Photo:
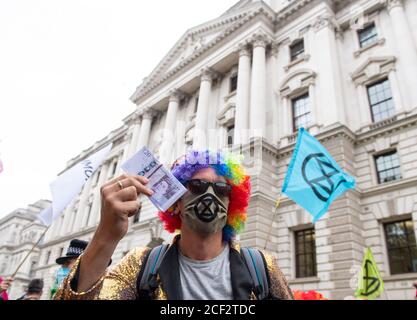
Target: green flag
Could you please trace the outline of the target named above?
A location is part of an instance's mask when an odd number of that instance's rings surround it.
[[[361,299],[372,300],[376,299],[384,290],[384,284],[381,276],[378,270],[377,265],[375,261],[370,248],[368,248],[365,254],[360,275],[358,288],[356,291],[356,297]]]

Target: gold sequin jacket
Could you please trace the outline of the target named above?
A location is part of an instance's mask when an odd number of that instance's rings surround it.
[[[76,292],[78,277],[79,266],[82,256],[79,257],[67,277],[63,281],[54,298],[56,300],[135,300],[139,299],[137,287],[138,277],[147,255],[150,251],[150,248],[136,248],[129,252],[118,265],[106,272],[88,291],[82,292]],[[168,250],[160,266],[157,279],[158,283],[158,287],[153,293],[151,298],[155,300],[182,300],[182,294],[179,271],[177,238],[176,237]],[[230,262],[232,291],[235,300],[255,300],[256,296],[253,291],[253,283],[248,269],[240,254],[240,247],[236,242],[230,242]],[[264,256],[269,277],[269,299],[292,300],[293,296],[286,279],[277,264],[276,259],[266,252],[262,252]]]

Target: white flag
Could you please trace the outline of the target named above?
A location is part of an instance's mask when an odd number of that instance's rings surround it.
[[[49,206],[41,212],[39,214],[37,218],[38,219],[46,226],[50,226],[51,225],[53,221],[52,206]]]
[[[50,186],[52,194],[52,221],[56,219],[80,192],[86,182],[103,162],[111,150],[113,144],[111,144],[97,152],[68,170],[58,177]]]

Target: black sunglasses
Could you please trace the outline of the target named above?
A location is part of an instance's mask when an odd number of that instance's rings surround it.
[[[193,179],[188,182],[187,186],[190,192],[196,195],[200,195],[205,193],[210,185],[213,189],[217,196],[222,197],[227,197],[231,194],[232,186],[224,182],[209,182],[205,180],[199,179]]]

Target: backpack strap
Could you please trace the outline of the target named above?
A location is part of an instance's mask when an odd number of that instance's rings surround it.
[[[137,279],[137,288],[138,298],[147,300],[151,299],[152,293],[156,290],[158,286],[157,279],[158,270],[169,247],[167,243],[151,249],[145,258]]]
[[[241,254],[248,268],[253,282],[254,290],[258,300],[263,300],[269,297],[269,277],[267,273],[266,264],[263,255],[259,250],[251,248],[241,248]]]

